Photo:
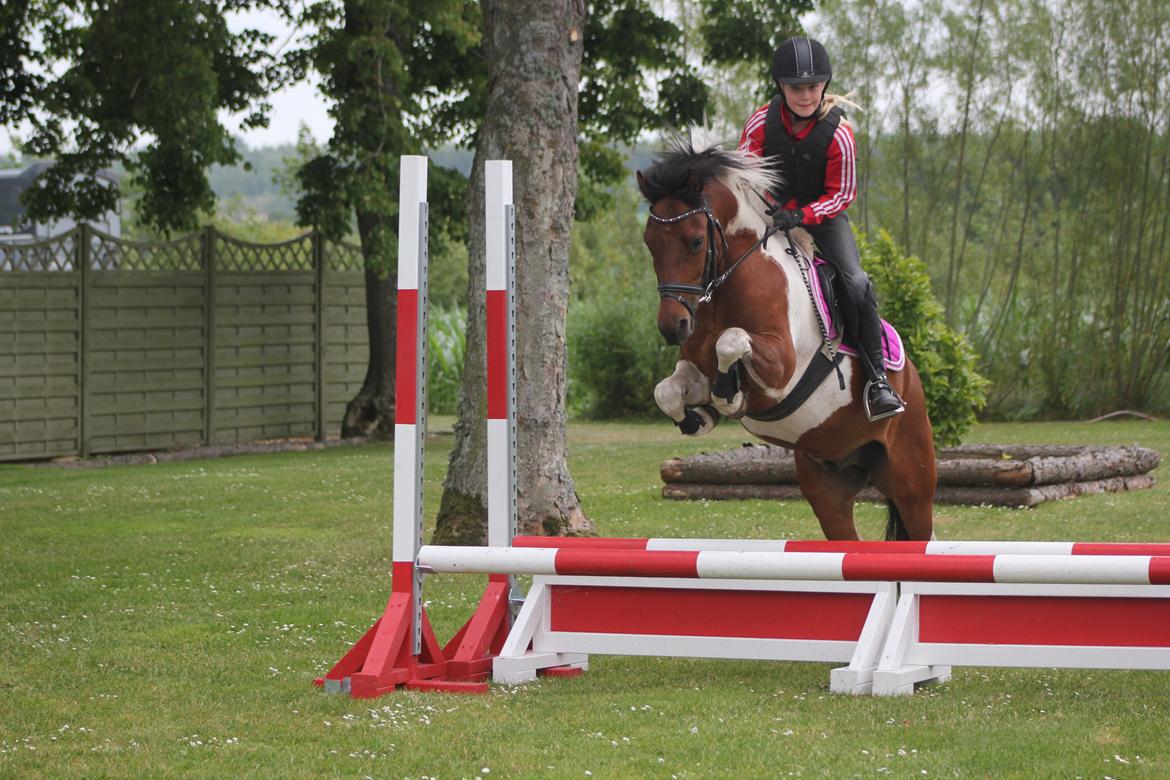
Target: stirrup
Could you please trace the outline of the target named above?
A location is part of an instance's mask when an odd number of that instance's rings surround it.
[[[878,380],[868,380],[865,385],[863,391],[863,404],[865,412],[870,422],[875,422],[892,417],[903,412],[905,408],[901,399],[884,377]],[[896,408],[875,414],[870,410],[870,391],[872,387],[879,384],[884,385],[898,402]]]

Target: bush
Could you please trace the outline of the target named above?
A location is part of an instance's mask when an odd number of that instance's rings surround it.
[[[429,310],[427,331],[428,353],[427,380],[428,384],[428,410],[437,414],[455,414],[457,409],[466,349],[466,313],[462,308],[436,305]]]
[[[976,371],[977,356],[965,337],[946,326],[943,307],[934,297],[926,267],[917,257],[904,255],[887,232],[881,230],[875,240],[860,234],[858,243],[863,265],[877,289],[882,316],[898,329],[907,352],[919,371],[933,428],[936,447],[956,445],[975,420],[976,414],[986,401],[987,380]]]
[[[568,326],[569,370],[569,398],[572,409],[576,412],[595,417],[609,418],[660,414],[653,399],[654,385],[673,372],[679,353],[678,347],[667,345],[656,328],[657,297],[651,284],[644,289],[636,289],[632,300],[617,292],[574,303],[570,308]]]
[[[651,258],[642,240],[646,208],[630,177],[623,187],[613,191],[614,207],[590,220],[574,223],[570,260],[570,303],[568,320],[569,406],[574,413],[603,418],[660,415],[653,399],[653,386],[673,372],[680,349],[666,345],[655,324],[659,298]]]

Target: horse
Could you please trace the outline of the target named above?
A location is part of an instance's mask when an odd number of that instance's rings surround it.
[[[652,256],[660,297],[656,326],[667,342],[682,347],[674,373],[655,386],[655,402],[686,435],[709,433],[722,415],[737,419],[754,437],[793,450],[799,487],[829,540],[859,539],[853,514],[855,496],[868,482],[887,498],[886,539],[932,539],[932,503],[936,485],[935,451],[920,375],[910,360],[888,379],[904,401],[903,413],[870,423],[861,399],[866,375],[857,359],[840,352],[815,310],[809,279],[812,238],[798,229],[784,234],[773,232],[763,194],[773,189],[777,180],[767,161],[740,151],[713,147],[696,152],[690,142],[679,139],[635,178],[650,209],[643,238]]]

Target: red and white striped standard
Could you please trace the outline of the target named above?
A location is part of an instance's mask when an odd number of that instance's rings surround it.
[[[1067,555],[951,555],[807,552],[705,551],[666,551],[554,548],[422,546],[417,563],[427,571],[451,573],[501,573],[512,574],[770,580],[950,582],[968,583],[1105,584],[1137,585],[1170,584],[1170,556],[1128,555],[1075,556]]]
[[[711,551],[875,553],[892,554],[968,555],[1125,555],[1170,556],[1170,543],[1120,543],[977,541],[935,541],[923,542],[728,539],[630,538],[517,536],[512,546],[528,548],[648,550],[653,551]]]
[[[487,471],[488,545],[504,547],[510,545],[514,526],[515,490],[512,421],[514,413],[513,310],[511,267],[512,161],[493,160],[485,162],[485,218],[487,421]]]
[[[423,458],[421,427],[425,425],[425,318],[427,161],[426,156],[401,156],[400,161],[397,324],[396,352],[394,480],[392,559],[393,563],[392,589],[396,592],[413,592],[413,562],[422,539],[421,481]],[[420,283],[424,294],[420,296]]]

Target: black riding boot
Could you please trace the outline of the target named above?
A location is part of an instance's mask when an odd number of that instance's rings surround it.
[[[863,391],[864,406],[869,419],[872,422],[891,417],[904,411],[903,402],[887,381],[884,365],[881,324],[875,301],[867,300],[858,305],[859,323],[859,340],[864,366],[869,380]]]

